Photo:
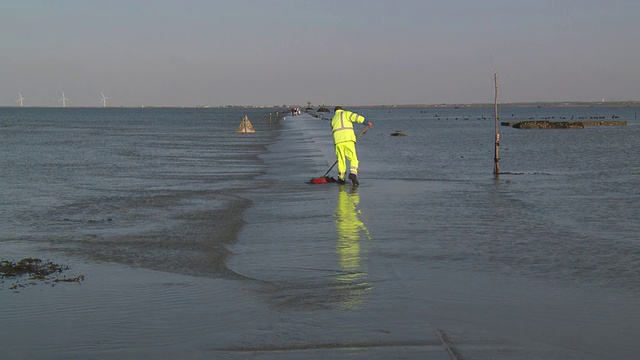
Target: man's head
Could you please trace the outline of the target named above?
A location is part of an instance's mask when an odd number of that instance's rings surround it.
[[[342,107],[340,106],[335,106],[334,111],[335,112],[339,110],[342,110]]]

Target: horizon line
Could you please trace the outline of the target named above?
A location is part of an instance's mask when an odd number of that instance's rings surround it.
[[[246,105],[228,104],[226,105],[133,105],[109,106],[87,105],[69,106],[66,108],[166,108],[231,108],[235,107],[256,108],[287,108],[295,106],[303,107],[304,106],[295,104],[287,105]],[[621,100],[619,101],[526,101],[498,103],[498,105],[508,106],[521,105],[539,106],[546,105],[566,106],[575,105],[636,105],[640,106],[640,100]],[[361,105],[363,104],[343,105],[350,107],[457,107],[471,107],[494,106],[494,103],[485,102],[459,103],[446,103],[413,103],[383,104]],[[0,105],[3,108],[16,108],[20,107],[25,108],[59,108],[58,106],[50,105],[43,106],[33,105],[28,106],[8,105]],[[320,107],[321,105],[311,106],[314,107]]]

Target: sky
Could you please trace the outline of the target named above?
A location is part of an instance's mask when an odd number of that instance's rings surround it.
[[[19,92],[25,99],[24,106],[59,106],[64,91],[68,106],[102,106],[102,92],[107,98],[107,106],[146,106],[301,105],[340,104],[345,105],[494,103],[494,70],[498,73],[499,102],[576,101],[640,101],[640,1],[634,0],[326,0],[115,0],[105,1],[83,0],[4,0],[0,5],[0,106],[19,106]]]

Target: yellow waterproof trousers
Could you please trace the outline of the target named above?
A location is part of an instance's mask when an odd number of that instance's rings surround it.
[[[341,142],[335,145],[335,149],[338,165],[338,176],[340,180],[345,180],[347,167],[346,161],[348,160],[350,165],[349,169],[350,173],[357,175],[359,162],[357,156],[355,142],[351,141],[347,141],[345,142]]]

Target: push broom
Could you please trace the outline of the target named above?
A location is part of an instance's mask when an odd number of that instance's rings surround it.
[[[338,162],[337,159],[334,163],[327,171],[322,177],[316,177],[311,179],[309,183],[314,184],[320,184],[332,182],[336,182],[336,179],[327,176],[329,173],[335,166]],[[355,141],[359,140],[362,135],[366,133],[369,128],[368,126],[365,126],[363,130],[359,133]]]

